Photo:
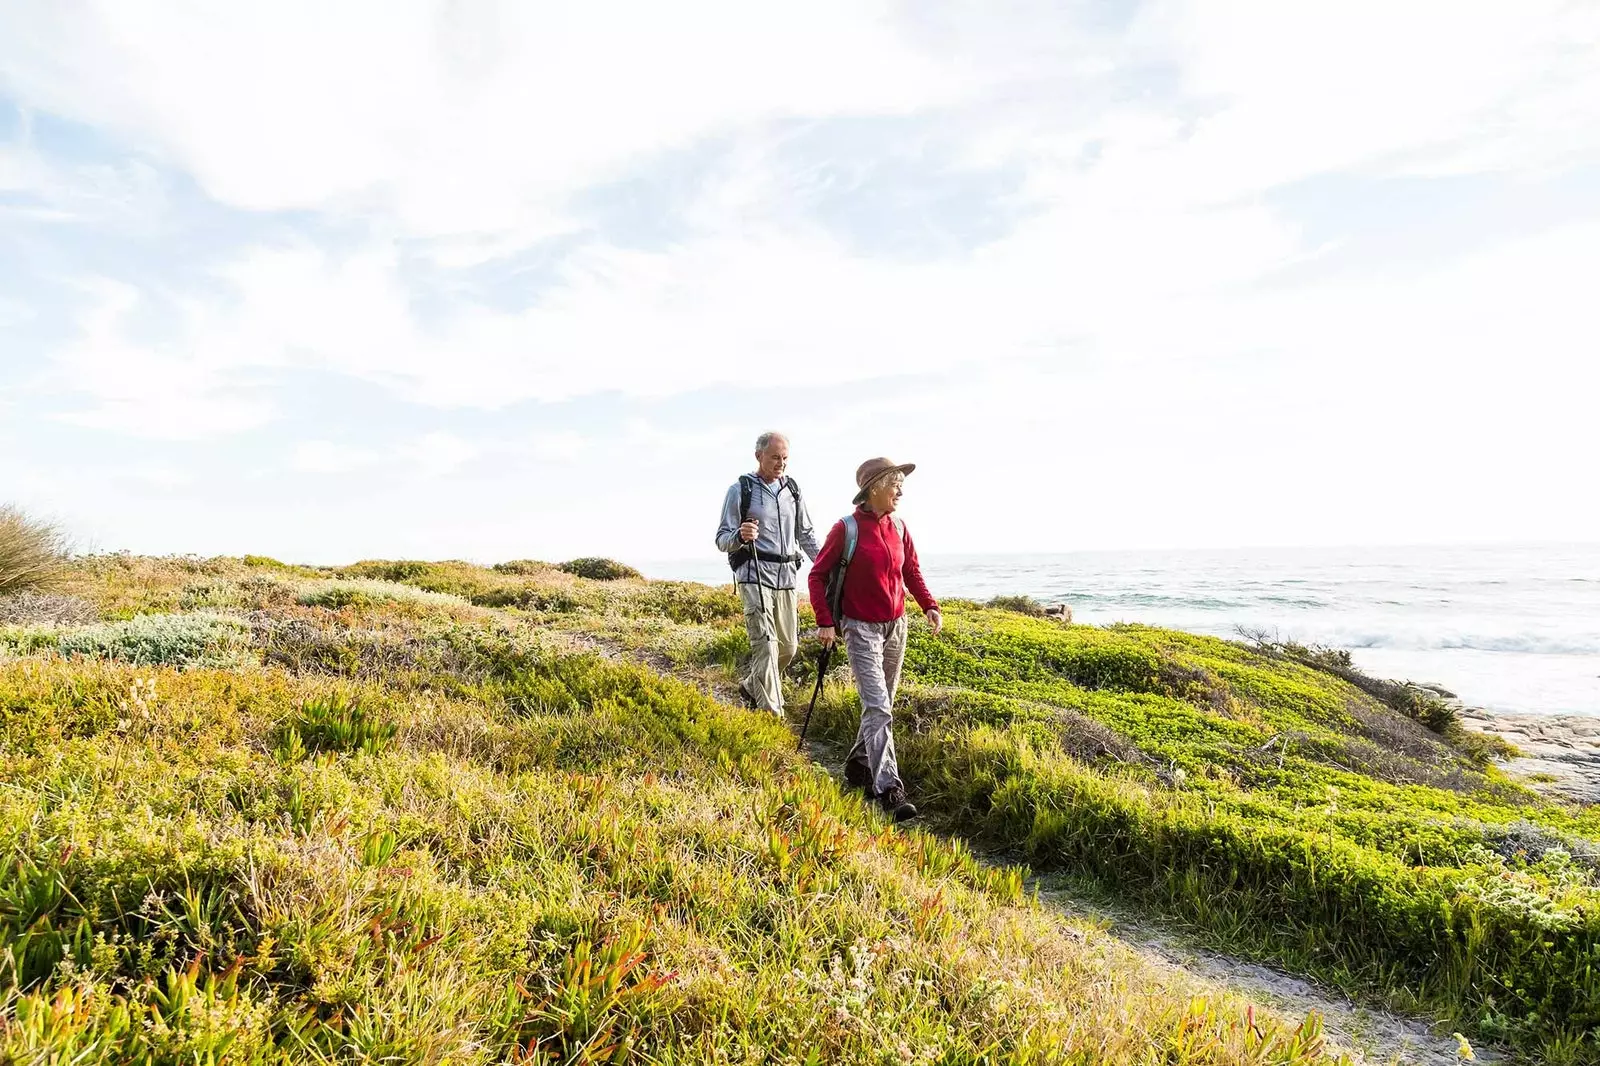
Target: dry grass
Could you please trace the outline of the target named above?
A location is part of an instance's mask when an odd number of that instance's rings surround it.
[[[31,518],[12,505],[0,506],[0,595],[45,587],[60,575],[65,564],[68,546],[65,534],[55,526]]]

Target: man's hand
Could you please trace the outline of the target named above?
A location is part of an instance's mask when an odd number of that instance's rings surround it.
[[[837,637],[835,628],[832,626],[820,627],[817,631],[817,638],[824,647],[828,647],[835,643]]]
[[[932,634],[937,637],[940,633],[942,629],[942,615],[940,611],[936,609],[926,613],[926,617],[931,629]]]
[[[759,531],[759,521],[755,519],[751,519],[744,522],[739,528],[738,534],[741,540],[746,543],[752,543],[756,538]]]

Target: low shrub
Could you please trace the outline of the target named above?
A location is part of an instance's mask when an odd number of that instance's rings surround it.
[[[411,560],[365,560],[342,568],[339,575],[347,577],[371,579],[394,582],[409,582],[428,573],[433,565],[423,561]]]
[[[1372,677],[1356,667],[1348,650],[1317,645],[1307,646],[1291,641],[1276,642],[1258,634],[1250,636],[1261,650],[1270,654],[1278,654],[1344,680],[1436,733],[1449,736],[1460,721],[1456,706],[1435,690],[1408,682],[1400,682]]]
[[[248,626],[238,619],[209,613],[142,615],[126,621],[106,622],[63,631],[53,639],[54,648],[62,655],[114,660],[145,666],[168,665],[189,667],[238,665],[247,645]]]
[[[608,581],[622,579],[640,579],[643,575],[634,568],[608,558],[592,557],[585,557],[568,561],[559,565],[559,569],[572,575],[592,580]]]
[[[990,609],[1004,610],[1022,614],[1031,617],[1044,617],[1045,613],[1044,605],[1032,597],[1025,595],[1002,595],[991,598],[986,605]]]
[[[547,573],[558,568],[552,564],[536,560],[526,559],[518,559],[494,564],[491,569],[499,573],[520,576],[532,576]]]
[[[464,606],[467,601],[453,594],[427,591],[410,585],[382,579],[338,580],[309,583],[299,597],[301,605],[338,609],[349,606],[367,606],[389,602],[438,606],[451,605]]]
[[[0,596],[15,592],[43,587],[59,577],[66,562],[67,544],[64,533],[52,525],[30,518],[13,505],[0,506]]]
[[[651,582],[641,594],[630,602],[630,612],[664,617],[675,623],[686,625],[703,625],[715,622],[725,622],[743,618],[743,604],[731,586],[714,587],[685,582]]]

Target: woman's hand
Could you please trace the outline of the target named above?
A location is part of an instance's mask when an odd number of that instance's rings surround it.
[[[937,637],[940,633],[942,629],[942,615],[940,611],[936,609],[926,613],[926,617],[933,635]]]
[[[835,643],[837,637],[835,628],[832,626],[820,627],[817,631],[817,638],[824,647],[828,647]]]

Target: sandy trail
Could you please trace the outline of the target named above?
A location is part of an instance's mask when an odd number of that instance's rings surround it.
[[[1046,874],[1033,876],[1040,903],[1069,923],[1090,925],[1132,951],[1154,968],[1180,974],[1210,989],[1231,992],[1271,1012],[1296,1022],[1315,1011],[1322,1016],[1328,1042],[1360,1064],[1420,1064],[1424,1066],[1454,1066],[1462,1061],[1459,1043],[1449,1031],[1437,1032],[1424,1020],[1408,1017],[1371,1004],[1356,1003],[1338,992],[1256,963],[1221,953],[1205,946],[1200,936],[1099,901],[1093,903],[1074,891],[1065,879]],[[817,741],[807,741],[807,753],[842,784],[844,751]],[[1474,1046],[1477,1063],[1497,1062],[1504,1058],[1496,1049]],[[1020,861],[973,848],[976,855],[996,864]]]

